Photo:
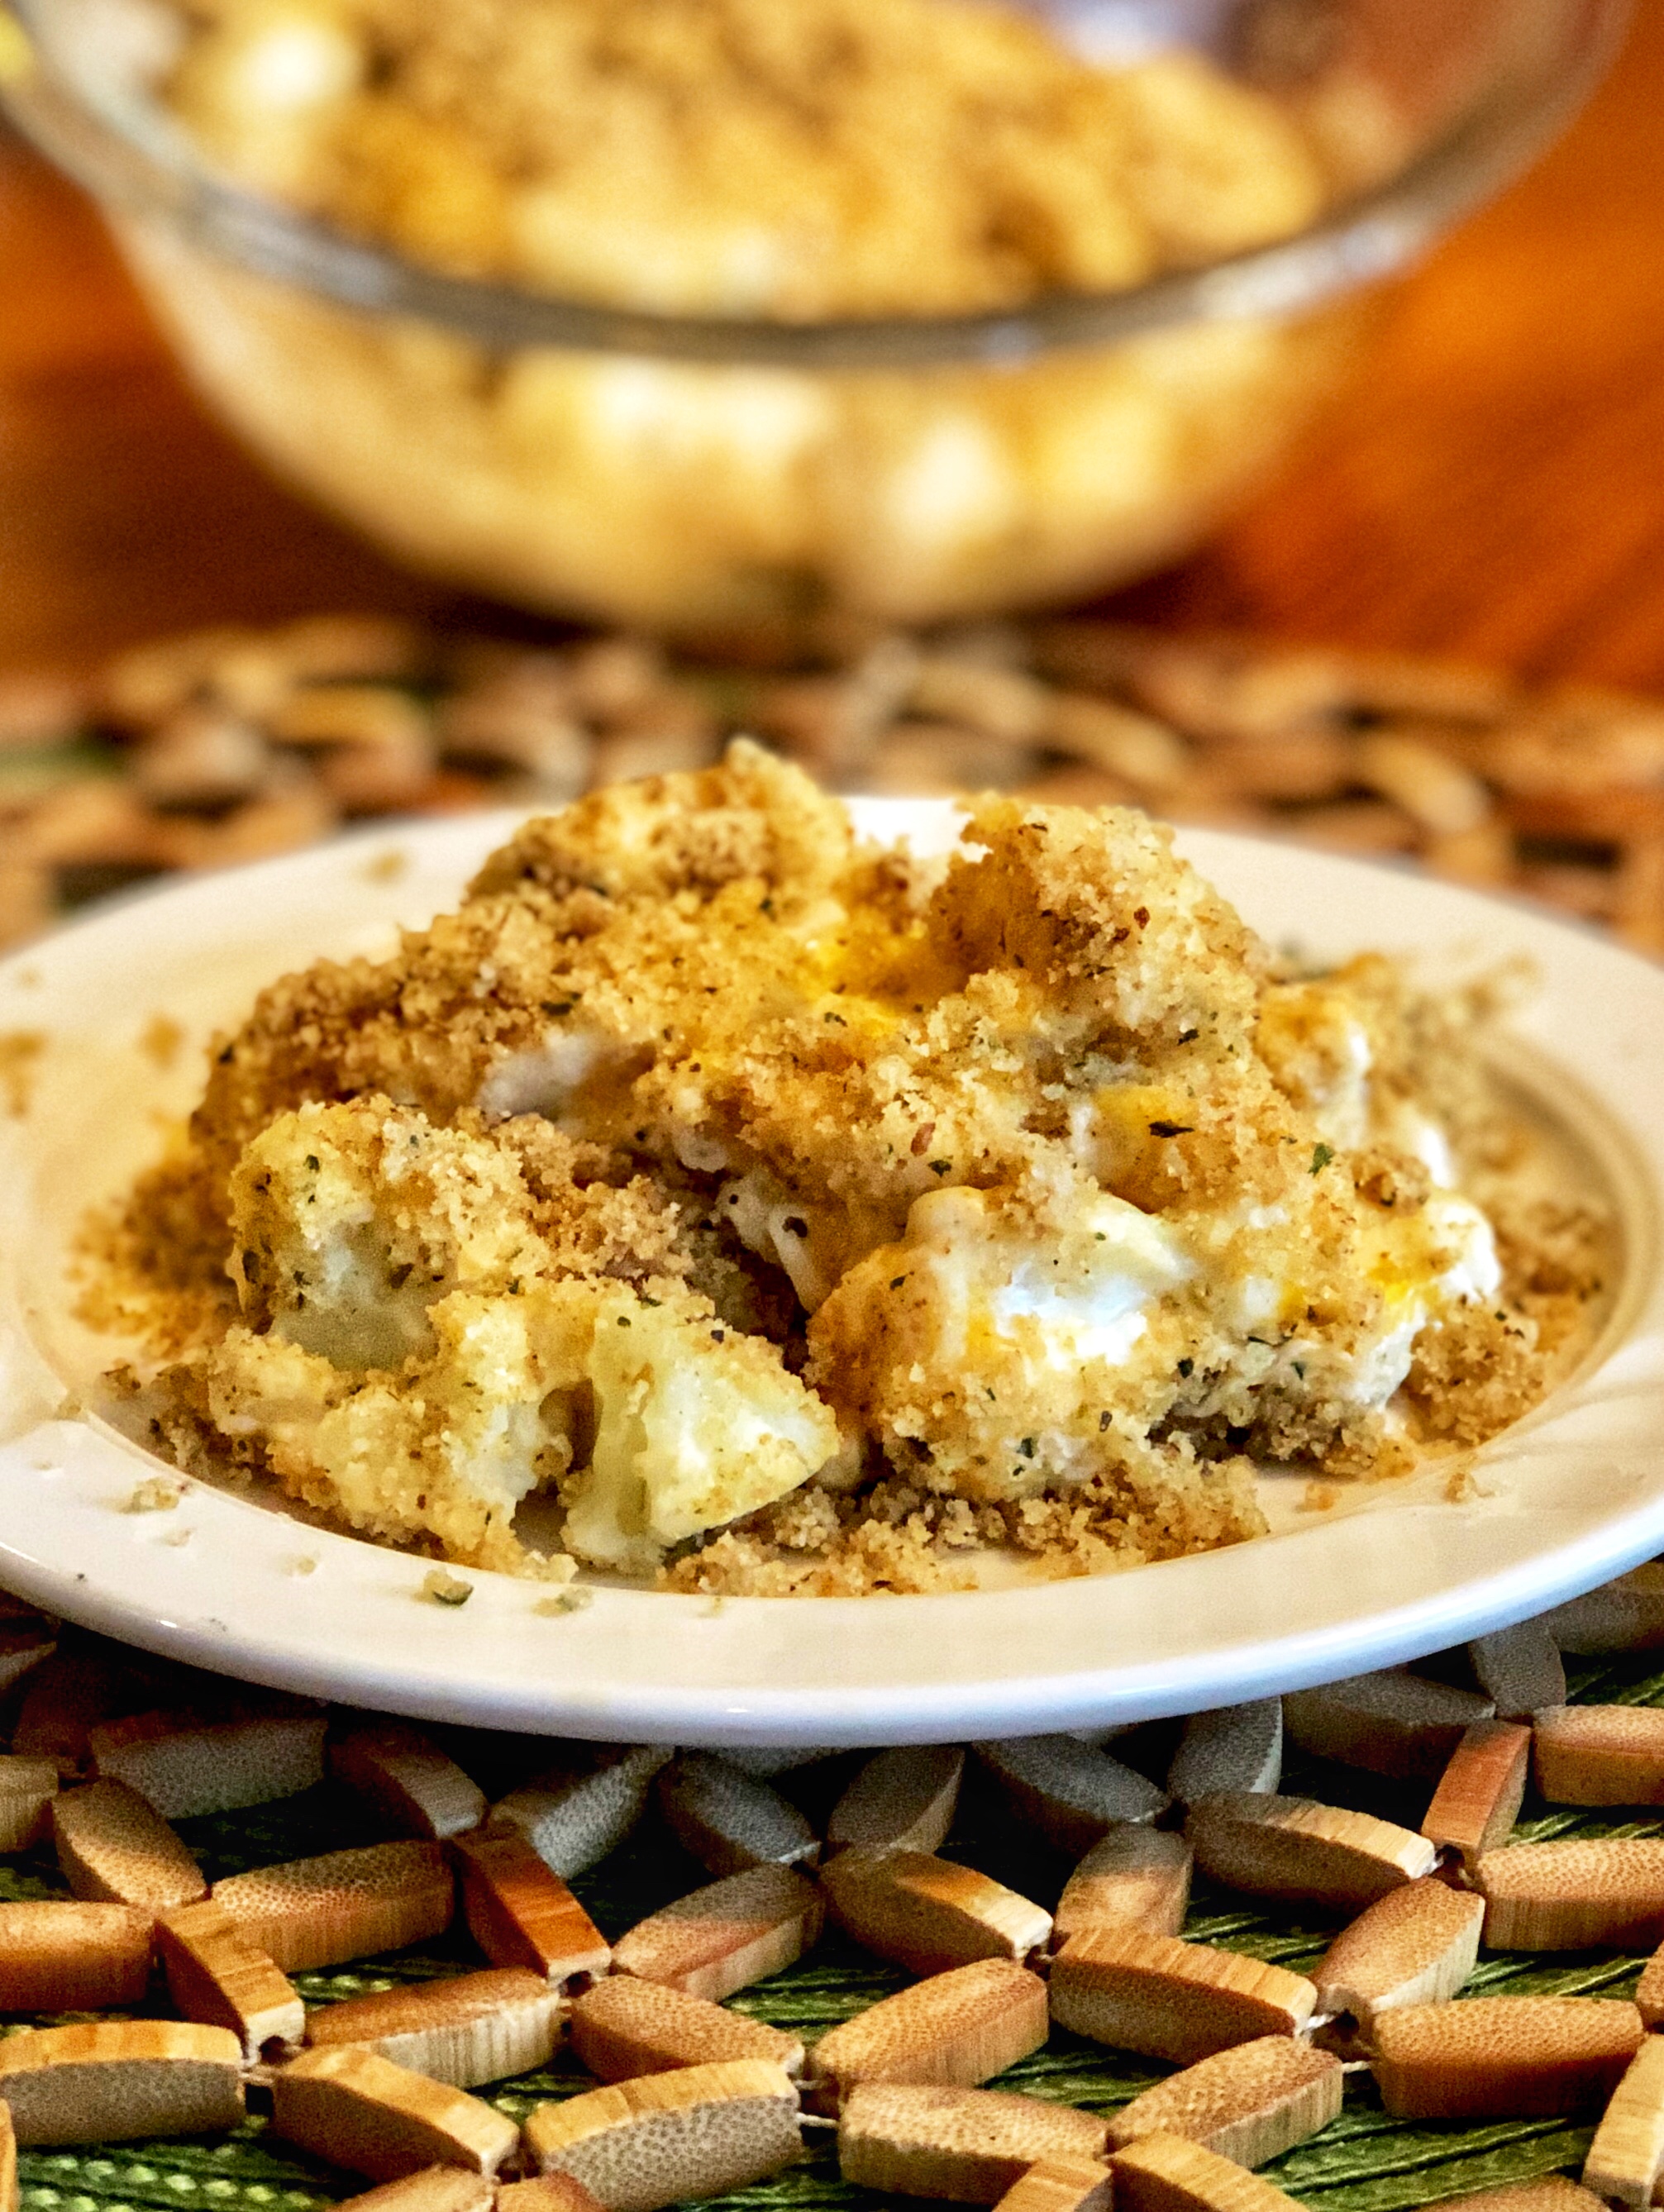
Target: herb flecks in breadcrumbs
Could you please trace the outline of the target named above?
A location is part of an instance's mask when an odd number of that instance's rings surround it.
[[[1480,1068],[1485,995],[1424,1000],[1376,956],[1318,978],[1283,977],[1240,919],[1141,814],[981,801],[951,854],[932,860],[858,844],[844,810],[793,769],[742,742],[717,769],[611,788],[524,829],[483,866],[462,904],[384,962],[326,963],[273,983],[240,1031],[217,1042],[189,1137],[106,1232],[102,1311],[149,1328],[161,1365],[147,1383],[159,1441],[194,1471],[238,1467],[366,1534],[470,1565],[550,1572],[515,1533],[516,1510],[535,1491],[554,1495],[576,1559],[715,1593],[828,1594],[966,1587],[997,1552],[1023,1574],[1082,1575],[1236,1542],[1262,1530],[1254,1462],[1289,1462],[1327,1480],[1402,1472],[1429,1441],[1469,1446],[1540,1396],[1601,1285],[1598,1224],[1515,1189],[1519,1126],[1499,1111]]]

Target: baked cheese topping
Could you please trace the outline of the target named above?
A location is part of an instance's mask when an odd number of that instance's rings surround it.
[[[1255,1461],[1339,1475],[1399,1472],[1434,1441],[1473,1442],[1533,1401],[1599,1275],[1531,1243],[1505,1165],[1524,1140],[1484,1080],[1473,1001],[1420,999],[1390,962],[1367,956],[1321,976],[1283,976],[1242,921],[1142,816],[983,801],[945,860],[859,847],[841,807],[766,754],[740,744],[720,769],[605,791],[521,832],[483,867],[464,902],[382,963],[325,964],[276,983],[216,1055],[185,1151],[134,1196],[125,1236],[193,1220],[201,1263],[190,1316],[167,1259],[175,1352],[150,1386],[159,1430],[185,1464],[238,1462],[366,1533],[477,1564],[570,1573],[575,1562],[695,1587],[763,1590],[942,1587],[975,1575],[977,1554],[1014,1548],[1042,1571],[1074,1573],[1239,1540],[1261,1528]],[[565,1553],[532,1558],[515,1520],[534,1492],[556,1501]]]

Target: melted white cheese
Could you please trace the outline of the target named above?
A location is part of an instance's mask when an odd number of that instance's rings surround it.
[[[503,1119],[523,1114],[538,1114],[557,1121],[579,1088],[594,1072],[608,1053],[607,1041],[598,1036],[572,1030],[550,1032],[538,1045],[517,1052],[497,1062],[482,1085],[478,1100],[479,1109],[489,1120]]]
[[[1447,1301],[1475,1302],[1493,1297],[1501,1285],[1502,1272],[1491,1224],[1479,1209],[1454,1192],[1440,1191],[1429,1199],[1421,1214],[1430,1236],[1455,1255],[1435,1280]]]
[[[1120,1365],[1147,1330],[1151,1309],[1195,1273],[1194,1263],[1164,1224],[1117,1197],[1102,1193],[1084,1203],[1066,1231],[1037,1239],[1031,1226],[1009,1224],[977,1191],[956,1188],[917,1200],[909,1216],[908,1243],[934,1276],[944,1311],[956,1313],[966,1338],[978,1322],[1050,1369],[1096,1361]]]
[[[1448,1138],[1436,1122],[1406,1101],[1395,1101],[1376,1115],[1376,1133],[1384,1142],[1423,1162],[1437,1189],[1453,1189],[1457,1180],[1455,1163]]]
[[[1501,1272],[1490,1223],[1469,1201],[1452,1193],[1438,1193],[1417,1213],[1400,1221],[1388,1217],[1376,1230],[1370,1269],[1385,1291],[1385,1310],[1378,1330],[1351,1347],[1330,1341],[1291,1338],[1278,1347],[1267,1375],[1295,1389],[1310,1389],[1369,1412],[1383,1410],[1410,1375],[1417,1339],[1451,1306],[1489,1299],[1500,1285]]]
[[[788,1196],[772,1178],[756,1170],[724,1185],[718,1196],[717,1216],[729,1224],[749,1250],[781,1267],[806,1310],[813,1312],[827,1297],[841,1270],[828,1262],[823,1237],[814,1234],[820,1217]]]
[[[1327,1086],[1314,1096],[1309,1109],[1321,1138],[1339,1150],[1353,1150],[1363,1142],[1369,1118],[1373,1052],[1367,1032],[1357,1020],[1347,1018],[1340,1024],[1340,1044]]]

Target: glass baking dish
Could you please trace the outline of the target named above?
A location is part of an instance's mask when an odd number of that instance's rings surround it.
[[[17,125],[94,193],[186,371],[215,408],[275,471],[408,563],[535,609],[700,636],[802,637],[819,627],[973,617],[1075,598],[1146,571],[1188,549],[1264,474],[1357,362],[1372,320],[1370,288],[1405,266],[1541,149],[1594,82],[1622,24],[1622,0],[1024,0],[1053,34],[1097,61],[1187,44],[1282,103],[1323,150],[1331,184],[1316,218],[1269,244],[1194,261],[1114,292],[1059,291],[982,312],[816,319],[670,313],[450,271],[317,220],[214,167],[147,86],[143,15],[118,0],[12,0],[33,56],[3,90]]]

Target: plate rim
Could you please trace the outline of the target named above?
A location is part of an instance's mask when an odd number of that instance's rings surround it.
[[[1005,1642],[1011,1613],[1042,1607],[1072,1620],[1084,1589],[1109,1605],[1128,1578],[1112,1575],[1008,1591],[836,1600],[724,1599],[598,1589],[589,1607],[537,1628],[561,1683],[493,1670],[489,1652],[507,1594],[547,1597],[547,1587],[468,1568],[477,1596],[454,1620],[462,1655],[425,1633],[435,1613],[398,1615],[432,1562],[331,1531],[307,1529],[245,1498],[183,1478],[193,1525],[237,1541],[238,1514],[331,1563],[324,1578],[263,1568],[236,1623],[179,1601],[182,1583],[147,1528],[134,1540],[151,1547],[137,1577],[108,1567],[109,1488],[158,1466],[143,1449],[95,1419],[68,1424],[59,1475],[38,1462],[50,1424],[20,1426],[15,1414],[0,1431],[0,1579],[53,1613],[217,1671],[431,1719],[468,1720],[528,1732],[711,1743],[884,1743],[1027,1732],[1187,1711],[1402,1661],[1519,1620],[1625,1570],[1664,1546],[1664,1482],[1554,1545],[1363,1616],[1288,1629],[1187,1656],[1166,1650],[1140,1662],[878,1685],[820,1674],[817,1680],[624,1682],[585,1671],[584,1646],[615,1608],[653,1605],[655,1622],[686,1621],[677,1646],[734,1639],[719,1623],[768,1612],[811,1614],[841,1641],[847,1607],[896,1617],[896,1610]],[[369,848],[416,850],[418,875],[449,870],[454,884],[531,810],[513,809],[424,823],[379,823],[340,840],[213,877],[170,882],[99,910],[0,961],[0,1024],[16,1006],[20,969],[92,963],[114,939],[145,943],[189,917],[355,869]],[[1624,980],[1664,1016],[1664,971],[1582,925],[1392,867],[1227,833],[1181,830],[1178,842],[1212,878],[1221,862],[1305,872],[1405,904],[1421,896],[1483,933],[1487,917],[1576,966]],[[1588,1087],[1634,1151],[1653,1216],[1631,1326],[1588,1379],[1637,1354],[1646,1372],[1632,1385],[1664,1405],[1664,1286],[1659,1280],[1656,1225],[1664,1185],[1664,1141],[1595,1082]],[[364,1604],[442,1656],[382,1657],[319,1640],[306,1586],[334,1587],[337,1566]],[[857,801],[857,820],[887,827],[953,820],[952,801]],[[1187,1568],[1266,1556],[1264,1541],[1132,1571],[1136,1580],[1166,1577],[1176,1600]],[[18,1524],[26,1504],[75,1495],[74,1508],[44,1504],[49,1541],[29,1541]],[[1564,1411],[1559,1392],[1507,1437],[1527,1437]],[[1448,1532],[1465,1526],[1463,1505],[1402,1508],[1439,1514]],[[0,1285],[0,1316],[17,1326],[14,1284]]]

